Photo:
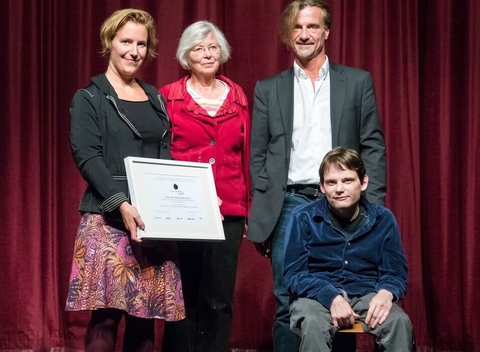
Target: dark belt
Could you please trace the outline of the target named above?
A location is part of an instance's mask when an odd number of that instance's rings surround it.
[[[312,199],[313,199],[317,198],[320,193],[319,186],[315,184],[294,184],[292,185],[287,185],[286,191],[288,192],[300,194]]]

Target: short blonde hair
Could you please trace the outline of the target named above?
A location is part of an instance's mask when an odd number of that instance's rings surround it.
[[[220,54],[219,63],[222,64],[229,60],[231,51],[230,46],[221,30],[211,22],[203,20],[204,21],[199,21],[192,24],[185,29],[179,41],[179,44],[177,50],[176,57],[181,66],[186,70],[190,70],[188,62],[188,52],[195,46],[205,40],[210,33],[214,34],[219,43],[220,49]]]
[[[102,47],[101,55],[106,56],[110,54],[112,46],[112,42],[120,29],[129,21],[141,24],[145,26],[147,30],[147,50],[146,59],[150,59],[154,58],[158,55],[155,50],[157,43],[155,22],[151,15],[147,12],[139,9],[127,8],[115,12],[105,20],[101,27],[100,36]]]

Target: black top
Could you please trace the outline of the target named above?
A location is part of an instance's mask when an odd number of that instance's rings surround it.
[[[365,224],[367,216],[366,210],[363,205],[359,205],[360,209],[359,208],[359,213],[356,218],[352,221],[335,216],[331,210],[329,209],[333,226],[342,232],[343,235],[349,240],[357,230]]]
[[[149,101],[134,101],[118,100],[122,111],[133,124],[142,136],[142,156],[150,158],[158,158],[160,149],[160,143],[162,138],[163,128],[162,124]]]

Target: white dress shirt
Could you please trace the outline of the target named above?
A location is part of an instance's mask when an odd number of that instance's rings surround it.
[[[315,87],[313,87],[312,82],[303,69],[294,61],[294,116],[292,142],[288,178],[288,184],[318,184],[320,179],[318,172],[320,164],[326,153],[332,149],[332,142],[330,104],[330,85],[329,62],[327,57],[325,62],[319,71],[319,76],[315,81]]]

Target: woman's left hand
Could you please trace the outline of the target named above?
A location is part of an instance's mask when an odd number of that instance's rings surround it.
[[[219,208],[220,208],[222,204],[222,200],[217,196],[217,199]],[[224,218],[223,213],[222,215],[220,210],[221,219],[223,222]]]

